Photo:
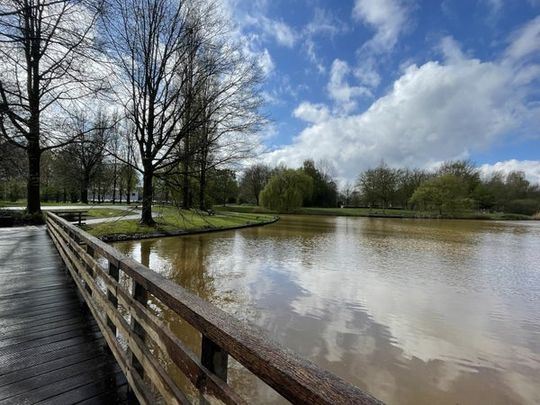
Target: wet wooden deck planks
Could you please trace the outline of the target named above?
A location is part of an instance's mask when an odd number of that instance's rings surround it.
[[[94,320],[84,309],[73,284],[64,270],[63,264],[44,226],[38,227],[0,228],[0,404],[41,403],[62,404],[85,403],[126,403],[128,386],[126,380],[111,354],[105,348],[106,344]]]

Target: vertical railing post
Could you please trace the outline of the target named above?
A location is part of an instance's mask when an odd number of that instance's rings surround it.
[[[228,353],[218,345],[210,339],[203,335],[202,339],[201,362],[208,370],[212,372],[221,379],[226,382],[227,381]]]
[[[108,273],[115,281],[119,282],[119,270],[117,266],[109,261],[109,266]],[[107,290],[107,296],[109,301],[116,310],[118,306],[118,300],[117,296],[108,289]],[[107,315],[107,323],[114,336],[116,336],[116,327],[114,323],[111,318]]]
[[[132,296],[136,301],[140,302],[143,306],[147,306],[147,302],[148,296],[147,292],[144,287],[140,284],[133,280],[132,291]],[[144,342],[145,340],[145,333],[144,329],[135,318],[131,315],[131,331],[136,335]],[[144,378],[144,370],[142,366],[134,354],[130,352],[130,362],[133,369],[139,374],[141,378]]]
[[[86,269],[89,275],[92,280],[95,278],[94,272],[91,266],[87,264]],[[89,256],[94,257],[94,252],[95,254],[93,247],[88,244],[86,246],[86,250]],[[92,295],[92,290],[90,286],[86,283],[85,284],[85,288],[89,295]]]
[[[210,339],[203,334],[202,336],[201,349],[201,364],[223,381],[227,382],[228,357],[228,353]],[[209,405],[208,401],[204,396],[201,390],[199,398],[201,405]]]

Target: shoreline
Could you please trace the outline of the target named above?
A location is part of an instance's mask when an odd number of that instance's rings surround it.
[[[172,231],[160,231],[149,233],[121,234],[111,234],[99,236],[97,238],[107,243],[150,239],[179,236],[187,236],[199,234],[211,233],[255,227],[269,225],[277,222],[280,218],[279,216],[275,216],[270,220],[240,225],[226,227],[206,228],[197,228],[190,230],[184,230],[180,229]]]
[[[380,213],[370,214],[352,214],[314,213],[303,212],[299,213],[280,214],[283,215],[295,215],[318,216],[348,217],[369,218],[405,219],[416,220],[470,220],[493,221],[535,221],[540,220],[535,218],[518,214],[502,214],[501,217],[493,217],[480,215],[462,216],[434,215],[424,215],[414,216],[394,214],[384,214]]]
[[[510,213],[500,213],[494,214],[477,212],[448,214],[439,214],[424,212],[405,211],[405,214],[400,213],[398,209],[387,213],[381,212],[383,210],[374,210],[374,212],[360,212],[365,209],[347,208],[311,208],[307,207],[298,209],[287,213],[281,213],[269,212],[260,207],[250,206],[229,206],[220,208],[224,211],[249,214],[288,215],[324,216],[345,217],[381,218],[398,219],[437,220],[471,220],[494,221],[539,221],[540,217]]]

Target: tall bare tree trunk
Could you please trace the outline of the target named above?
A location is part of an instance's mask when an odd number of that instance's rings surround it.
[[[88,190],[90,183],[90,175],[87,173],[85,173],[82,180],[81,185],[81,202],[85,204],[88,204]]]
[[[116,196],[117,178],[117,166],[116,157],[114,160],[113,183],[112,202],[113,206],[116,202]]]
[[[27,194],[27,213],[32,214],[41,213],[40,200],[40,169],[41,151],[37,139],[29,142],[29,146],[27,150],[28,162],[28,171]]]
[[[152,213],[153,189],[153,170],[152,163],[150,162],[145,164],[144,168],[143,181],[143,191],[142,212],[141,223],[147,225],[153,226],[155,222],[152,217]]]
[[[28,141],[27,151],[28,161],[27,205],[27,212],[30,214],[36,214],[41,212],[40,199],[40,170],[41,150],[39,142],[40,136],[40,97],[38,92],[40,83],[39,64],[40,55],[39,54],[40,49],[34,45],[27,51],[27,81],[28,103],[30,112],[30,116],[28,122],[28,133],[27,137]],[[37,63],[30,63],[31,60],[38,61]]]
[[[182,191],[183,199],[182,208],[187,209],[191,208],[190,205],[190,188],[189,179],[190,153],[189,148],[190,150],[189,141],[190,137],[187,133],[184,140],[184,153],[183,168],[183,172],[182,177],[183,175]]]

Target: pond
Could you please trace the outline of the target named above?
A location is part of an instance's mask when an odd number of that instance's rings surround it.
[[[417,220],[307,216],[286,216],[274,225],[219,233],[117,243],[116,247],[238,318],[261,326],[275,340],[389,404],[429,404],[484,403],[489,404],[540,403],[540,222],[517,222]],[[276,396],[234,363],[229,377],[253,403],[271,403],[277,401]],[[175,331],[197,346],[187,329],[170,323]]]

